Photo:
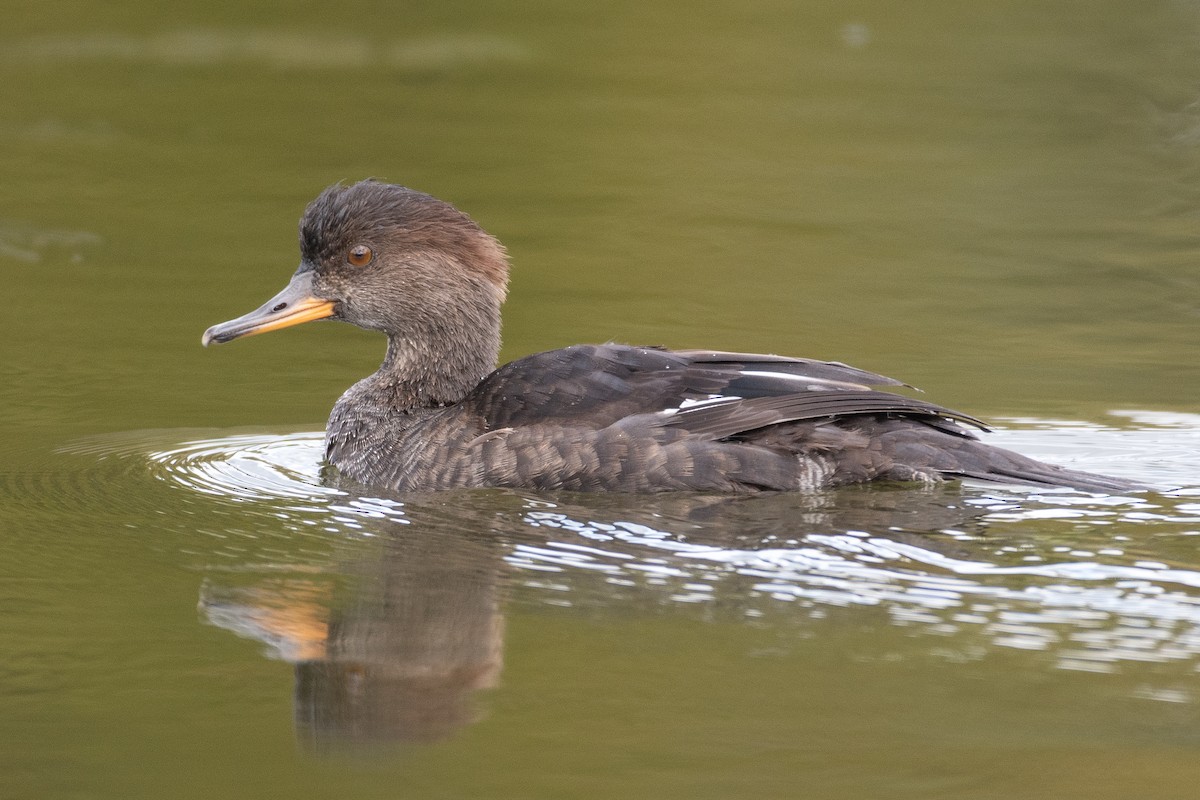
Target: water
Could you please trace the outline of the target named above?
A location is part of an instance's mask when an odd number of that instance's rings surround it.
[[[912,797],[1194,797],[1200,652],[1200,426],[1195,323],[1200,16],[1189,4],[859,5],[764,3],[492,7],[457,2],[400,11],[359,2],[331,8],[11,5],[0,41],[0,261],[6,279],[0,329],[0,536],[5,545],[0,630],[0,797]],[[492,491],[413,497],[351,496],[320,481],[320,426],[339,391],[378,364],[380,341],[343,325],[311,325],[205,352],[199,333],[271,296],[296,265],[295,218],[322,186],[373,174],[454,200],[506,243],[515,262],[503,358],[581,341],[611,340],[831,357],[919,385],[931,400],[998,422],[995,442],[1058,463],[1151,483],[1156,490],[1119,497],[1001,486],[873,487],[765,498],[579,496]]]

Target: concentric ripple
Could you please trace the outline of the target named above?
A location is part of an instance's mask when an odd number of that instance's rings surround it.
[[[238,501],[292,500],[318,500],[343,493],[321,484],[320,465],[323,454],[323,434],[318,431],[278,435],[249,434],[189,441],[172,448],[148,453],[149,460],[160,470],[158,476],[200,493]]]
[[[70,443],[57,451],[57,455],[75,457],[78,467],[66,461],[57,462],[56,468],[14,476],[22,483],[0,487],[26,506],[62,507],[69,504],[89,509],[99,505],[108,513],[139,514],[162,507],[162,492],[153,489],[171,487],[187,489],[183,502],[194,503],[206,498],[223,504],[295,500],[319,510],[322,500],[338,492],[321,484],[322,433],[316,432],[274,434],[175,429],[142,431],[96,436]],[[153,485],[144,485],[147,475],[155,480]]]

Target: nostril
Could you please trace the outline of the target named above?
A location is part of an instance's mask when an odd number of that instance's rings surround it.
[[[288,307],[288,302],[282,302],[272,307],[272,313],[278,312],[283,310]]]

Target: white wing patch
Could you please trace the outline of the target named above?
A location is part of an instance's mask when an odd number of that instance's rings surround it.
[[[676,410],[681,410],[693,408],[724,404],[738,401],[744,399],[738,396],[728,395],[711,395],[703,399],[684,399],[680,404]]]
[[[810,390],[832,389],[839,390],[871,390],[870,386],[844,381],[817,378],[809,376],[770,371],[742,370],[739,374],[751,377],[759,377],[803,384],[805,389]]]
[[[685,411],[737,402],[744,399],[738,396],[724,395],[709,395],[708,397],[700,399],[684,399],[677,407],[664,409],[657,413],[669,416]]]

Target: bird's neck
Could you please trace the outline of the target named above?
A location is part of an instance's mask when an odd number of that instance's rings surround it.
[[[375,373],[355,384],[338,400],[330,419],[348,421],[354,417],[378,420],[425,409],[443,408],[461,401],[495,367],[500,348],[500,323],[498,307],[495,314],[481,314],[469,324],[451,325],[442,330],[422,331],[421,335],[388,335],[388,353]]]
[[[380,368],[365,381],[373,391],[383,396],[390,407],[397,410],[412,410],[457,404],[495,368],[500,345],[499,325],[489,326],[456,329],[452,333],[415,339],[390,336],[386,355]]]
[[[498,324],[455,336],[416,341],[390,336],[387,354],[379,370],[348,389],[332,408],[326,431],[326,459],[347,476],[364,482],[404,443],[403,434],[427,415],[460,402],[494,368],[499,348],[499,328]]]

